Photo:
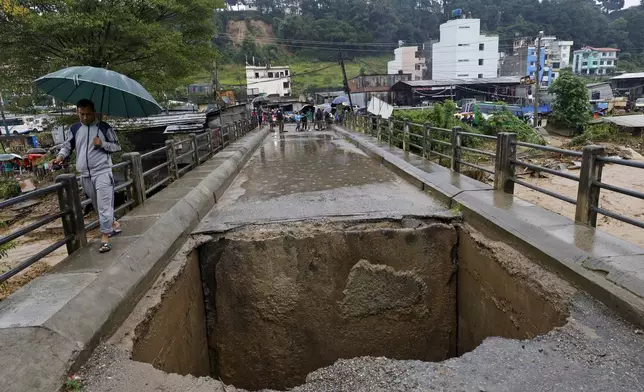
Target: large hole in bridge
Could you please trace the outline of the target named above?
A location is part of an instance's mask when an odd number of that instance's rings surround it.
[[[567,316],[565,284],[525,259],[521,254],[499,242],[492,242],[470,228],[455,225],[451,222],[422,222],[415,219],[374,223],[304,224],[249,228],[220,236],[194,250],[187,259],[180,273],[165,285],[162,302],[148,311],[148,317],[137,327],[132,359],[147,362],[164,371],[200,376],[209,375],[241,388],[256,390],[264,388],[285,389],[304,383],[307,373],[334,363],[337,359],[370,356],[429,361],[440,361],[471,351],[487,337],[530,338],[564,324]]]

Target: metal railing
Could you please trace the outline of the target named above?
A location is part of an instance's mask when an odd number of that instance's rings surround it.
[[[125,201],[115,208],[115,215],[122,216],[131,209],[145,203],[148,197],[209,159],[232,142],[256,128],[257,122],[248,118],[223,127],[198,134],[190,134],[188,139],[178,141],[166,140],[165,146],[145,153],[134,152],[123,154],[121,162],[113,165],[113,171],[122,171],[123,181],[115,185],[114,193],[125,192]],[[0,238],[0,246],[15,240],[61,218],[63,225],[63,238],[28,258],[15,267],[0,275],[0,283],[18,274],[65,244],[69,255],[87,244],[87,232],[99,227],[98,219],[85,224],[83,210],[91,203],[90,199],[81,200],[82,189],[79,185],[79,177],[72,174],[62,174],[57,177],[54,185],[12,198],[0,202],[0,210],[14,206],[25,201],[34,200],[50,194],[57,194],[59,205],[59,212],[51,214]],[[161,159],[166,160],[144,171],[142,163],[153,159],[157,162]],[[177,149],[185,144],[191,145],[186,152]]]
[[[461,167],[465,166],[494,176],[494,188],[514,195],[514,184],[520,185],[576,206],[575,221],[593,227],[597,227],[597,213],[644,229],[644,222],[599,207],[600,190],[605,190],[644,200],[644,192],[612,185],[602,181],[602,170],[605,163],[620,165],[644,169],[644,162],[623,160],[604,156],[604,148],[600,146],[587,146],[580,152],[518,141],[515,133],[500,133],[496,136],[479,134],[463,131],[459,126],[452,129],[437,128],[426,124],[412,123],[393,119],[389,120],[376,116],[348,115],[345,122],[353,130],[373,136],[380,142],[401,148],[405,151],[414,152],[427,159],[439,159],[439,164],[444,159],[448,160],[451,170],[461,173]],[[541,151],[581,159],[580,175],[576,175],[529,163],[517,158],[517,148]],[[518,167],[526,168],[538,172],[546,173],[573,181],[578,182],[578,191],[575,199],[519,179],[515,172]],[[495,152],[488,151],[463,143],[469,139],[476,139],[495,144]],[[464,155],[486,157],[495,166],[486,167],[464,159]]]

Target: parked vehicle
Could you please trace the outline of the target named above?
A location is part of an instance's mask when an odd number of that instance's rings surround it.
[[[638,98],[635,102],[634,107],[635,105],[635,111],[644,111],[644,98]]]

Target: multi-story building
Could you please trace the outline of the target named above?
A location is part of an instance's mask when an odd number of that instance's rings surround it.
[[[619,49],[613,48],[597,48],[586,46],[579,50],[574,51],[573,69],[573,73],[585,75],[602,75],[611,74],[615,71],[617,63]]]
[[[554,37],[543,37],[541,41],[541,54],[538,62],[540,65],[538,78],[536,75],[537,65],[537,51],[538,39],[532,46],[530,41],[526,39],[516,39],[513,46],[513,55],[502,58],[500,69],[500,76],[528,76],[534,81],[539,80],[541,88],[548,87],[559,75],[560,71],[570,65],[570,52],[573,42],[571,41],[559,41]]]
[[[432,80],[450,79],[493,78],[498,76],[497,72],[499,57],[499,36],[481,34],[480,27],[480,20],[471,18],[457,18],[440,25],[440,41],[433,44],[432,73]]]
[[[542,47],[545,54],[545,66],[550,70],[553,80],[558,77],[561,70],[569,67],[570,65],[571,50],[573,45],[573,41],[567,41],[557,40],[557,38],[553,36],[549,36],[547,37],[543,37],[541,41]],[[537,41],[535,39],[535,45],[537,45]]]
[[[412,80],[422,80],[427,67],[425,59],[422,54],[422,48],[415,46],[401,46],[394,50],[394,60],[388,62],[388,74],[411,74]]]
[[[246,75],[248,95],[271,95],[286,96],[290,95],[292,90],[290,66],[256,66],[246,65]]]

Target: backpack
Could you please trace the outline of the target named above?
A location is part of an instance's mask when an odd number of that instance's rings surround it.
[[[106,122],[98,122],[98,126],[99,130],[103,135],[105,140],[111,143],[115,143],[119,144],[117,140],[111,140],[107,131],[111,128]],[[71,126],[70,131],[72,135],[70,142],[71,147],[71,151],[75,151],[75,139],[77,131],[84,125],[81,123],[77,123]],[[108,154],[112,154],[110,152],[104,151]]]

